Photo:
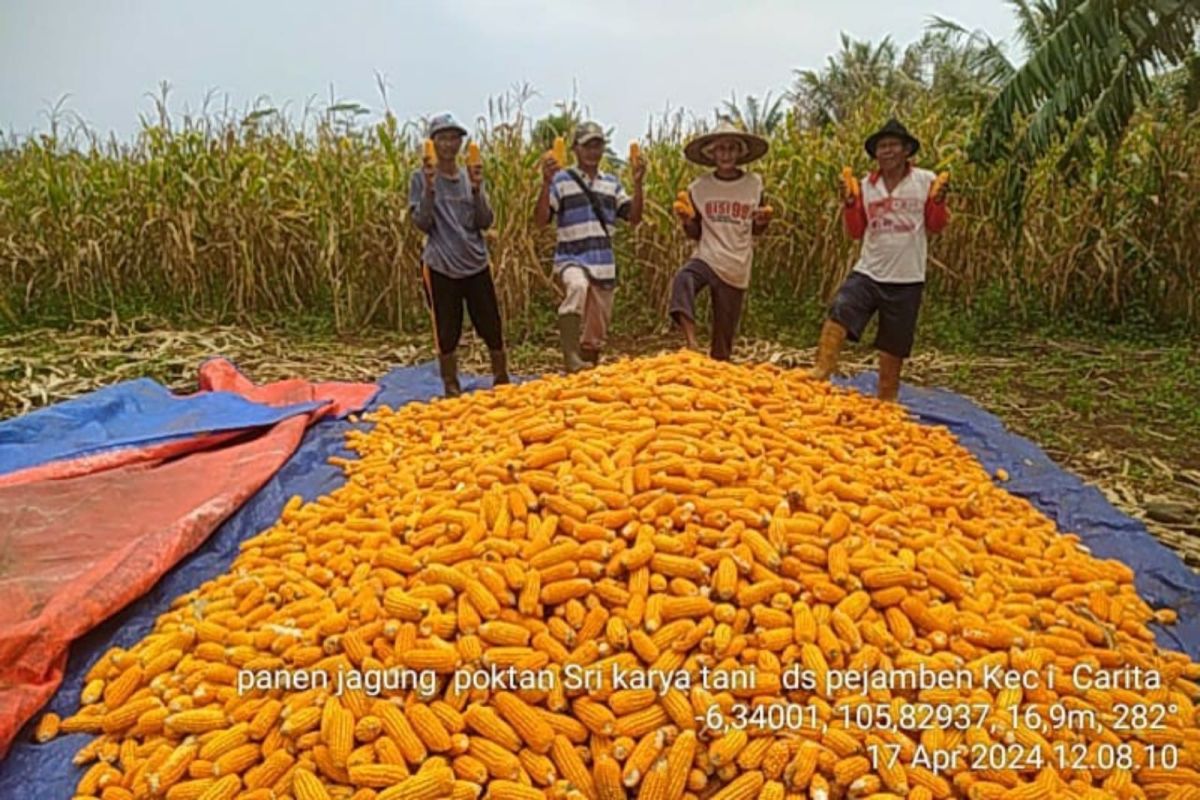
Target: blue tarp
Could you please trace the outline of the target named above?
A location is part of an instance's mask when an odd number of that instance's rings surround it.
[[[1200,578],[1146,532],[1143,526],[1114,509],[1099,492],[1058,467],[1032,443],[1005,430],[999,420],[958,395],[943,390],[923,390],[905,386],[900,399],[924,423],[947,426],[987,469],[1005,468],[1011,475],[1005,489],[1026,497],[1064,530],[1078,532],[1096,556],[1118,558],[1137,571],[1137,589],[1153,606],[1171,606],[1179,611],[1180,624],[1159,632],[1160,645],[1200,656]],[[352,455],[342,447],[345,433],[352,427],[347,421],[323,420],[309,429],[298,451],[258,494],[222,525],[205,544],[166,575],[153,590],[73,646],[64,682],[48,709],[66,715],[76,710],[83,675],[94,660],[111,646],[130,646],[148,633],[156,617],[177,597],[226,570],[238,551],[239,543],[273,524],[287,500],[296,493],[309,500],[329,492],[342,483],[342,471],[327,464],[328,457]],[[81,734],[64,736],[46,745],[30,745],[27,726],[0,767],[0,798],[69,798],[82,772],[71,764],[72,755],[91,738]],[[380,381],[382,389],[373,404],[397,407],[411,401],[429,399],[442,391],[435,364],[394,370]],[[875,392],[875,374],[863,374],[846,383],[865,392]],[[490,385],[487,379],[468,379],[463,386],[467,389]]]
[[[232,392],[215,391],[180,397],[154,380],[143,378],[114,385],[0,423],[0,475],[49,463],[127,447],[140,447],[205,434],[271,426],[282,420],[320,407],[323,403],[309,402],[277,407],[260,404]]]

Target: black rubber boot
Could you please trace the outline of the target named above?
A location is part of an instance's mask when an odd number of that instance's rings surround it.
[[[457,361],[457,352],[452,352],[447,354],[441,354],[438,358],[440,372],[444,387],[444,397],[456,397],[461,395],[462,391],[458,378]]]
[[[498,350],[489,350],[491,367],[493,378],[493,387],[510,383],[510,378],[508,373],[507,364],[506,351],[502,349]]]
[[[560,343],[564,358],[565,371],[569,374],[579,372],[587,366],[582,356],[580,348],[580,342],[582,330],[582,315],[571,313],[559,315],[558,321],[560,336]]]

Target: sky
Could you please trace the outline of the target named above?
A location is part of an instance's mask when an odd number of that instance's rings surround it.
[[[725,0],[427,0],[342,0],[338,2],[245,0],[0,0],[0,133],[22,135],[47,129],[48,111],[58,102],[98,131],[128,138],[139,126],[139,115],[152,115],[160,82],[171,84],[168,106],[173,114],[200,111],[207,95],[212,106],[244,110],[262,98],[298,117],[307,103],[358,102],[378,115],[384,107],[376,76],[387,83],[387,105],[401,121],[450,110],[471,127],[492,100],[524,84],[537,91],[524,108],[534,119],[573,97],[620,138],[637,138],[667,109],[683,108],[704,117],[729,96],[786,92],[797,69],[819,68],[839,46],[839,33],[876,42],[888,35],[901,46],[918,39],[931,16],[940,15],[1003,40],[1013,34],[1013,14],[1005,0]]]

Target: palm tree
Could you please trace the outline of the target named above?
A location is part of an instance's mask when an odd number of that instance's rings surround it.
[[[1088,161],[1097,140],[1111,149],[1119,142],[1136,108],[1151,95],[1154,74],[1197,58],[1196,32],[1200,21],[1200,3],[1195,0],[1010,0],[1018,17],[1018,37],[1029,54],[989,104],[970,150],[979,162],[988,163],[1015,156],[1022,161],[1032,161],[1059,145],[1065,145],[1057,165],[1071,176]]]
[[[743,104],[738,105],[736,93],[731,94],[731,99],[723,102],[723,108],[717,110],[717,114],[728,118],[737,126],[751,133],[770,136],[786,119],[786,110],[783,105],[785,97],[778,97],[773,101],[769,90],[761,101],[754,95],[747,95]]]
[[[931,50],[930,58],[934,71],[928,83],[936,89],[941,84],[950,84],[954,77],[965,77],[978,88],[993,92],[1010,80],[1016,69],[1006,52],[1006,43],[992,39],[987,33],[981,30],[969,30],[958,23],[935,15],[928,25],[926,35],[914,48]],[[951,67],[960,72],[959,76],[938,76],[937,69]]]
[[[856,41],[843,32],[841,38],[841,50],[828,58],[826,66],[819,70],[798,70],[791,94],[804,123],[815,126],[835,124],[846,118],[849,109],[871,90],[882,88],[900,104],[908,93],[920,87],[920,83],[898,68],[898,49],[888,36],[875,46],[870,41]]]

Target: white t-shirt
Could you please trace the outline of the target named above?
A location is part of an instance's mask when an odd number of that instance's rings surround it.
[[[890,194],[882,177],[873,182],[865,175],[861,180],[862,201],[866,211],[867,224],[859,259],[853,269],[883,283],[916,283],[925,281],[927,257],[927,238],[925,222],[925,209],[931,185],[937,176],[931,171],[913,167]]]
[[[695,180],[689,188],[693,204],[701,220],[701,236],[693,257],[704,262],[726,283],[736,288],[745,289],[749,284],[753,252],[752,213],[761,203],[763,179],[757,174],[747,173],[733,180],[719,179],[711,172]]]

